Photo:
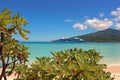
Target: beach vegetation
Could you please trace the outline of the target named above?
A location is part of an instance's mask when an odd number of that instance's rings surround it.
[[[24,64],[29,60],[27,59],[29,54],[28,49],[28,47],[27,47],[22,44],[17,40],[14,37],[14,35],[19,34],[26,40],[29,38],[26,35],[26,33],[29,33],[29,31],[22,28],[24,26],[28,24],[28,23],[25,19],[25,18],[20,17],[20,14],[18,13],[13,13],[13,11],[9,11],[8,8],[6,8],[2,10],[0,14],[0,61],[1,65],[0,65],[2,70],[0,74],[0,80],[2,80],[3,77],[5,79],[3,80],[7,80],[7,77],[5,76],[10,76],[14,71],[14,70],[16,63],[19,64],[17,63],[22,64]]]
[[[91,50],[86,50],[88,51],[81,49],[74,48],[76,49],[69,49],[64,51],[56,52],[52,52],[53,57],[37,57],[35,61],[28,67],[27,66],[19,65],[16,68],[16,72],[17,72],[21,73],[18,79],[16,80],[112,80],[114,79],[110,77],[111,73],[103,71],[105,70],[102,70],[106,68],[106,65],[104,64],[100,64],[100,62],[99,62],[102,58],[97,51],[93,49]],[[22,69],[17,69],[20,68]]]

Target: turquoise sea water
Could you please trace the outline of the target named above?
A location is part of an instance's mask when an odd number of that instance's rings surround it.
[[[35,60],[35,57],[50,56],[52,56],[50,52],[58,51],[74,48],[81,48],[85,50],[94,49],[96,49],[99,53],[100,51],[100,55],[104,56],[104,57],[101,62],[104,63],[108,64],[109,65],[113,64],[117,65],[115,64],[120,64],[120,43],[118,42],[98,42],[100,43],[96,42],[90,42],[74,43],[60,43],[44,42],[25,42],[23,43],[27,46],[29,46],[29,50],[31,54],[29,58],[31,62],[32,61]]]

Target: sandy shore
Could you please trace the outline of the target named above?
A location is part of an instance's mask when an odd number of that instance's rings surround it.
[[[104,70],[107,72],[111,72],[113,74],[110,76],[114,78],[114,80],[120,80],[120,65],[111,65],[113,66],[108,66],[107,69]]]
[[[107,69],[104,70],[107,72],[111,72],[112,73],[111,77],[116,78],[113,80],[120,80],[120,65],[111,65],[113,66],[108,66]],[[15,74],[13,74],[7,78],[9,78],[9,80],[14,80],[12,79],[16,78]],[[0,71],[1,73],[1,68]]]
[[[16,77],[14,72],[11,76],[7,76],[7,78],[8,80],[12,80],[16,79],[17,75]],[[0,74],[2,70],[1,69],[0,67]],[[2,80],[4,80],[3,78]]]

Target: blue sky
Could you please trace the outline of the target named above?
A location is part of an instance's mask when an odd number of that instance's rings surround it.
[[[86,34],[88,33],[95,32],[99,30],[103,30],[109,28],[111,28],[120,29],[120,0],[0,0],[0,11],[8,6],[9,10],[13,10],[15,12],[20,12],[21,16],[25,18],[30,23],[25,28],[31,31],[31,33],[27,35],[30,38],[29,41],[49,41],[61,38],[62,37],[69,37]],[[19,40],[24,41],[23,40],[20,36],[16,36]]]

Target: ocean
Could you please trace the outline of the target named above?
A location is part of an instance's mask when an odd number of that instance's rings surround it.
[[[82,48],[83,50],[96,49],[99,53],[100,51],[100,55],[103,56],[103,59],[99,62],[104,63],[108,65],[116,65],[120,64],[120,42],[89,42],[73,43],[62,43],[46,42],[23,42],[24,45],[29,46],[29,52],[32,54],[29,56],[29,60],[32,61],[34,61],[36,57],[41,57],[45,56],[48,57],[52,56],[51,52],[55,52],[68,49],[78,48]]]

